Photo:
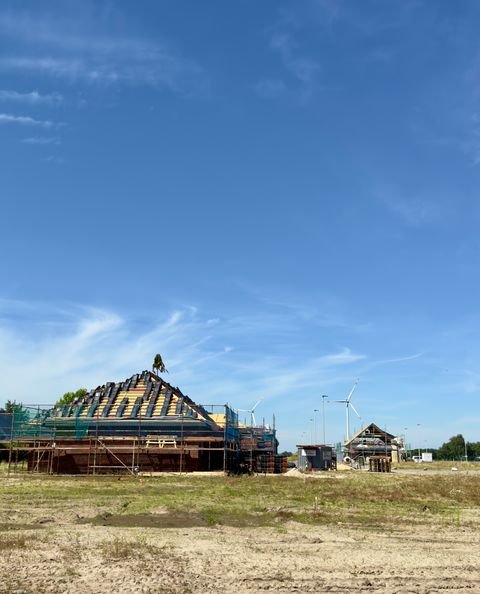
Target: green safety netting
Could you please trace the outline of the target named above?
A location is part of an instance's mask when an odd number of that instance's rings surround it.
[[[54,439],[60,437],[67,439],[78,439],[84,437],[88,431],[88,425],[85,421],[74,418],[64,419],[50,416],[51,408],[38,406],[19,406],[13,412],[0,414],[0,440],[7,441],[18,441],[36,439]]]

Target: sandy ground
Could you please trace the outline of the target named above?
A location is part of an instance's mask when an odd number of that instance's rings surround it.
[[[0,594],[70,593],[74,594],[109,593],[193,593],[318,592],[420,593],[453,592],[480,592],[479,552],[480,535],[473,526],[441,526],[437,528],[401,526],[394,532],[384,533],[369,529],[304,525],[292,522],[269,528],[236,528],[220,526],[161,528],[162,522],[145,522],[143,527],[123,527],[72,523],[67,514],[57,518],[41,517],[33,508],[31,517],[21,519],[30,524],[7,530],[20,518],[10,517],[11,523],[2,524],[3,547],[0,551]],[[160,519],[164,510],[157,510]],[[4,546],[11,538],[11,546]]]

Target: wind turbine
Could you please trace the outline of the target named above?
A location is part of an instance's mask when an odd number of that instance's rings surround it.
[[[254,412],[257,407],[262,401],[262,399],[261,399],[250,409],[238,409],[239,412],[245,412],[250,413],[251,417],[251,427],[255,427],[256,425],[256,421],[255,417]]]
[[[356,380],[351,390],[346,399],[342,400],[336,400],[332,402],[345,404],[346,412],[346,441],[348,441],[350,436],[350,431],[349,412],[350,406],[360,420],[361,418],[351,401],[352,396],[355,390],[359,380]]]

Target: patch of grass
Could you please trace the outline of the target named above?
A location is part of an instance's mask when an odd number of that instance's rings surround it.
[[[70,539],[68,543],[60,546],[59,548],[62,555],[63,565],[71,571],[72,571],[72,566],[77,563],[82,561],[83,555],[85,550],[82,546],[79,539],[77,534]]]
[[[459,523],[465,509],[478,509],[480,505],[480,473],[435,475],[426,472],[425,474],[400,474],[378,475],[372,473],[330,474],[319,479],[307,477],[303,480],[286,476],[238,477],[182,475],[178,476],[163,476],[119,481],[114,477],[66,477],[21,475],[5,481],[0,487],[0,509],[16,509],[19,517],[30,517],[33,513],[55,515],[59,513],[73,524],[77,521],[78,506],[118,515],[155,514],[159,508],[171,514],[192,514],[202,518],[207,525],[223,524],[233,526],[276,526],[290,520],[309,523],[385,526],[401,520],[418,524],[451,524],[454,517]]]
[[[107,561],[116,561],[127,560],[133,557],[135,557],[138,552],[138,546],[136,543],[119,538],[114,538],[113,540],[104,542],[101,546],[100,549],[103,556]]]
[[[118,537],[113,539],[106,541],[100,545],[100,551],[105,560],[112,562],[133,559],[137,561],[144,561],[149,557],[162,557],[166,555],[166,547],[158,547],[149,543],[144,539],[140,538],[136,540],[128,540]]]
[[[215,509],[208,509],[203,512],[202,516],[206,521],[209,526],[213,526],[217,524],[221,523],[219,515]]]
[[[459,470],[480,471],[480,461],[450,460],[435,460],[434,462],[428,463],[421,462],[417,463],[410,461],[395,465],[399,468],[406,470],[413,470],[417,471],[422,470],[428,471],[429,470],[451,470],[452,466]]]
[[[15,534],[7,533],[0,533],[0,554],[4,552],[20,549],[26,549],[33,541],[37,540],[37,536],[29,534],[13,533]]]

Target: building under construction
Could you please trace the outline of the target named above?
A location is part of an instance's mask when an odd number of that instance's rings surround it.
[[[286,459],[277,455],[276,427],[243,425],[238,422],[238,413],[228,405],[199,405],[151,371],[145,371],[119,383],[108,383],[90,391],[87,396],[60,407],[22,407],[13,414],[0,418],[0,440],[8,449],[9,468],[15,467],[20,460],[26,460],[28,471],[69,474],[140,473],[206,471],[243,472],[285,472]]]
[[[343,444],[344,454],[343,461],[347,463],[351,462],[361,466],[368,465],[370,457],[385,457],[394,462],[401,460],[404,446],[402,437],[396,437],[392,434],[381,428],[374,423],[371,423],[364,427]]]

